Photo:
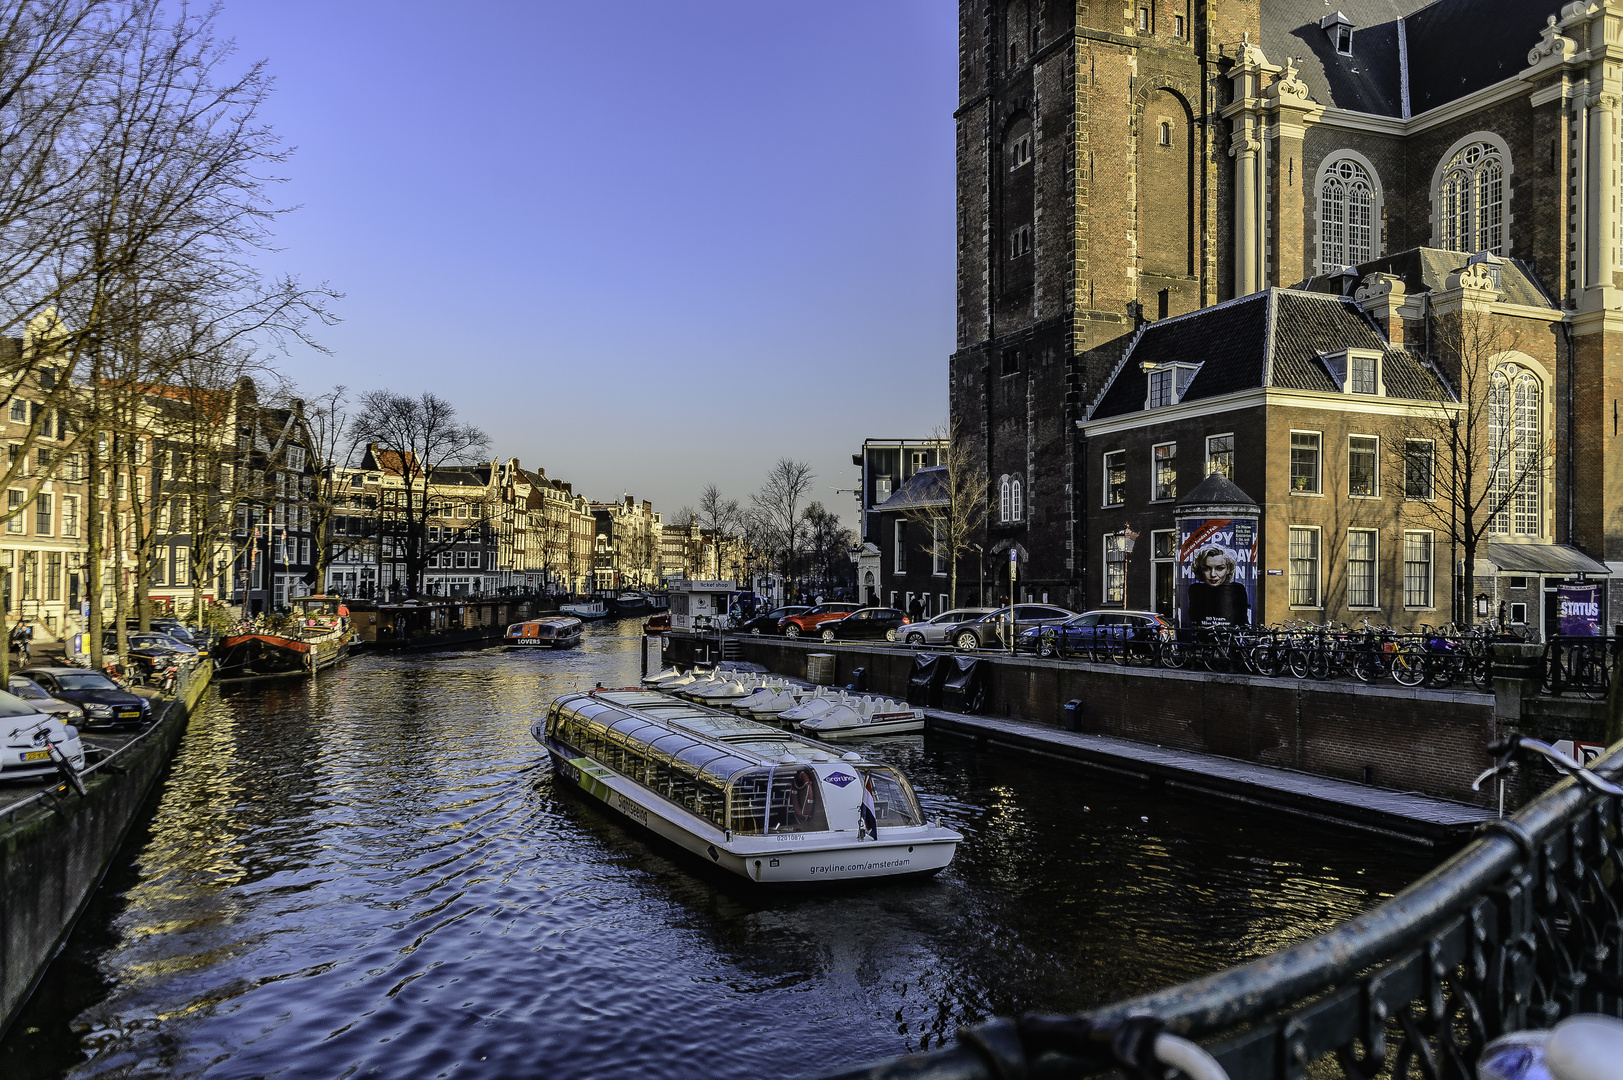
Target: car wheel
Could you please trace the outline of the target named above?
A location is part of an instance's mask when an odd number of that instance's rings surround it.
[[[826,629],[821,632],[821,637],[824,642],[831,642],[835,641],[836,637],[834,630],[830,629]]]
[[[914,645],[920,645],[924,644],[925,640],[922,634],[916,632],[908,634],[905,640],[907,644]]]
[[[885,637],[885,641],[894,643],[897,639],[898,635],[896,629],[893,628],[886,631]]]
[[[762,634],[762,631],[760,627],[756,626],[751,628],[750,633],[758,636]]]
[[[1047,637],[1043,637],[1039,639],[1037,650],[1039,656],[1045,658],[1051,658],[1055,655],[1056,649],[1054,639]]]
[[[956,646],[960,649],[969,650],[974,650],[980,648],[980,642],[976,635],[970,631],[966,631],[959,634],[955,642]]]
[[[789,638],[798,638],[802,632],[799,626],[795,624],[789,624],[784,630],[785,636]]]

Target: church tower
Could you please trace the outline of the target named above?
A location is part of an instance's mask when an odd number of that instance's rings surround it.
[[[1084,504],[1098,479],[1078,474],[1076,423],[1143,322],[1188,312],[1235,296],[1236,263],[1230,241],[1236,171],[1231,149],[1256,155],[1261,132],[1231,141],[1222,115],[1235,89],[1226,74],[1257,35],[1258,0],[1135,0],[1106,4],[1059,0],[960,0],[960,94],[957,121],[957,348],[950,365],[950,408],[959,433],[984,449],[992,490],[987,542],[988,570],[1006,574],[1011,546],[1019,552],[1018,596],[1076,605],[1085,553],[1077,550]]]

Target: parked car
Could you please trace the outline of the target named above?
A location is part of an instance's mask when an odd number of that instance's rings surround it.
[[[1174,631],[1173,624],[1162,615],[1148,611],[1098,610],[1084,613],[1057,624],[1033,626],[1022,630],[1017,645],[1018,649],[1037,652],[1041,656],[1052,656],[1058,651],[1074,652],[1085,650],[1096,643],[1102,646],[1110,642],[1124,640],[1138,642],[1169,639]]]
[[[738,632],[746,632],[754,634],[778,634],[782,632],[781,625],[784,619],[807,612],[809,608],[805,606],[788,606],[778,608],[767,613],[758,615],[743,622],[737,628]]]
[[[1008,648],[1011,634],[1017,639],[1026,628],[1060,623],[1079,614],[1065,609],[1047,605],[1022,604],[1001,608],[968,622],[957,624],[947,636],[959,649]],[[1012,630],[1010,625],[1011,611],[1013,616]]]
[[[145,699],[119,687],[102,673],[81,668],[61,666],[36,666],[23,669],[19,674],[37,683],[51,696],[79,705],[85,712],[85,727],[151,723],[152,718],[151,707]]]
[[[85,752],[76,728],[35,708],[33,703],[8,693],[0,693],[0,780],[26,779],[55,774],[58,767],[49,749],[53,744],[77,772],[85,766]]]
[[[933,618],[910,624],[903,638],[908,644],[945,644],[949,642],[948,634],[957,624],[973,620],[996,610],[988,607],[972,607],[949,610]]]
[[[822,623],[843,617],[862,608],[862,604],[847,602],[831,602],[815,606],[799,614],[784,618],[780,623],[780,627],[785,637],[794,638],[811,633],[819,628]]]
[[[149,623],[150,631],[166,635],[196,650],[200,656],[208,656],[209,636],[200,629],[189,627],[174,619],[162,618],[150,618]],[[129,619],[126,623],[127,631],[139,631],[139,619]]]
[[[911,621],[906,614],[898,609],[873,607],[860,609],[836,620],[824,621],[819,630],[824,641],[884,638],[888,641],[896,642],[903,628]]]
[[[52,715],[68,723],[76,723],[82,720],[84,715],[83,709],[74,703],[52,697],[37,683],[20,675],[10,675],[8,682],[8,689],[11,694],[25,701],[37,711]]]
[[[165,634],[138,631],[126,633],[126,648],[123,654],[132,675],[143,680],[161,675],[168,667],[198,658],[197,650]],[[104,654],[115,654],[118,648],[117,635],[112,631],[105,631],[102,646]]]

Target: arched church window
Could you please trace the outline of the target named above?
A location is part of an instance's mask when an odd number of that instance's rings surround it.
[[[1010,521],[1020,521],[1022,517],[1022,483],[1017,477],[1011,480],[1011,493],[1010,497],[1011,507]]]
[[[1544,449],[1542,433],[1542,386],[1535,373],[1512,363],[1495,370],[1489,381],[1489,451],[1490,487],[1489,494],[1490,532],[1500,535],[1540,536]]]
[[[1437,196],[1440,223],[1439,244],[1444,249],[1462,252],[1488,252],[1503,255],[1503,194],[1505,165],[1499,148],[1487,142],[1477,142],[1460,149],[1449,161],[1443,171]]]
[[[1327,273],[1366,262],[1375,256],[1374,239],[1375,185],[1367,170],[1353,159],[1343,159],[1332,163],[1324,175],[1319,195],[1320,211],[1320,273]]]
[[[1000,478],[1000,512],[999,521],[1004,522],[1011,521],[1011,487],[1010,478],[1006,475]]]

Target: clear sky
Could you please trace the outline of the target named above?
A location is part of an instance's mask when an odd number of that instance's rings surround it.
[[[341,324],[320,332],[332,355],[294,351],[280,365],[312,397],[334,384],[440,394],[491,435],[493,448],[603,501],[629,492],[672,514],[710,482],[742,501],[781,454],[808,461],[818,474],[815,495],[854,522],[852,455],[865,437],[925,436],[946,417],[946,361],[954,346],[953,228],[956,5],[942,0],[507,2],[428,3],[417,0],[228,0],[220,25],[246,59],[266,58],[278,82],[266,116],[295,152],[278,200],[302,207],[281,221],[273,266],[342,291]]]

